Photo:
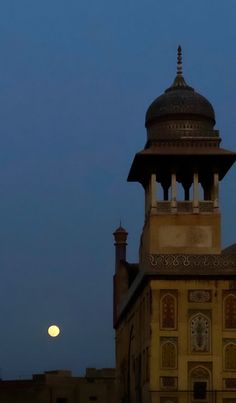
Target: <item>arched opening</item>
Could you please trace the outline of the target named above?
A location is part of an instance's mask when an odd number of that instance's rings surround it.
[[[192,390],[192,394],[191,394],[193,402],[201,400],[207,400],[207,391],[212,389],[211,388],[211,376],[210,372],[207,367],[200,366],[198,365],[190,371],[189,380],[189,389]]]
[[[177,200],[180,201],[184,201],[185,199],[185,190],[182,183],[181,182],[177,182],[177,191],[176,189],[177,196]]]

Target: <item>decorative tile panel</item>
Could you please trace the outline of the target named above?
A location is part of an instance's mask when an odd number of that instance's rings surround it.
[[[178,398],[176,397],[171,396],[169,397],[165,396],[167,397],[160,397],[160,403],[178,403]]]
[[[229,379],[224,379],[224,387],[227,389],[236,389],[236,378],[227,378]]]
[[[211,290],[189,290],[188,293],[188,300],[189,302],[202,303],[211,302],[212,300],[212,295]]]
[[[160,290],[160,328],[163,330],[167,329],[170,330],[176,330],[177,328],[177,305],[178,291],[176,290],[167,290],[164,289]]]
[[[221,275],[225,277],[227,275],[236,275],[236,254],[232,255],[223,255],[205,254],[200,255],[188,254],[148,254],[146,259],[149,267],[149,271],[162,275],[165,274],[172,274],[193,275],[197,274],[200,276],[208,274],[209,275]]]
[[[189,320],[190,342],[190,351],[193,353],[205,353],[210,352],[211,330],[211,321],[208,313],[208,315],[207,316],[205,311],[203,312],[199,312],[193,313]]]
[[[161,389],[166,390],[173,390],[177,389],[178,385],[178,378],[176,377],[160,377],[160,381]]]
[[[177,367],[177,338],[162,338],[160,339],[161,343],[161,367],[164,369],[176,369]]]
[[[223,294],[223,305],[224,309],[223,313],[224,323],[224,328],[227,329],[236,329],[236,295],[235,291],[224,291]]]
[[[236,369],[236,340],[224,340],[224,369],[230,371],[235,371]]]

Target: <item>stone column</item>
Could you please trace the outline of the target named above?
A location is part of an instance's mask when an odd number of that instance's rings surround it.
[[[213,184],[213,195],[214,199],[213,197],[214,208],[217,209],[219,208],[219,175],[218,173],[214,173]]]
[[[177,196],[177,188],[176,177],[176,173],[172,173],[171,176],[171,205],[172,211],[176,212],[177,204],[176,200]]]
[[[199,186],[198,173],[194,173],[193,182],[193,211],[196,213],[200,212],[199,211]]]
[[[156,174],[152,174],[151,176],[150,183],[150,194],[151,208],[154,207],[156,207],[156,190],[157,186],[156,181]]]

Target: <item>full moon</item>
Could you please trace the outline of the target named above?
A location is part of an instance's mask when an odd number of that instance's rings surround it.
[[[56,325],[52,325],[48,328],[48,332],[49,336],[53,337],[57,337],[60,333],[60,328]]]

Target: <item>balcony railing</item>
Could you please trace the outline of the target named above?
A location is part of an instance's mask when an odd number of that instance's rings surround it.
[[[162,214],[174,212],[183,213],[189,213],[196,212],[196,209],[194,209],[193,201],[178,201],[174,204],[170,201],[157,201],[156,204],[156,210],[158,214]],[[200,201],[198,207],[199,214],[200,213],[210,213],[214,212],[214,202],[212,201]]]

